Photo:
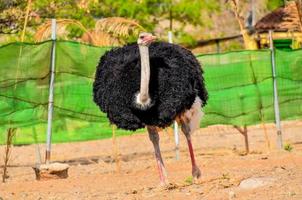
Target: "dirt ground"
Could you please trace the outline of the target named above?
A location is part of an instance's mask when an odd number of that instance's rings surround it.
[[[296,121],[283,123],[283,138],[286,145],[293,148],[289,151],[276,151],[276,142],[275,129],[273,125],[266,125],[270,143],[270,151],[265,138],[262,125],[248,128],[251,154],[243,156],[244,148],[244,140],[242,135],[235,129],[229,126],[216,126],[199,130],[194,133],[193,140],[197,162],[202,171],[202,177],[197,182],[193,182],[191,176],[191,166],[185,139],[181,134],[180,160],[175,160],[174,139],[171,133],[162,132],[160,141],[164,160],[167,170],[170,184],[165,187],[160,187],[156,165],[153,153],[153,147],[146,134],[135,135],[117,138],[120,162],[116,163],[113,158],[114,149],[112,145],[112,140],[106,140],[59,144],[52,145],[52,161],[66,162],[70,165],[68,179],[36,181],[32,167],[39,161],[39,150],[44,157],[44,145],[33,145],[13,147],[11,156],[8,179],[6,183],[0,183],[0,199],[7,200],[20,199],[79,200],[83,199],[146,200],[154,199],[158,200],[209,199],[260,199],[264,200],[269,199],[302,199],[302,122]],[[1,160],[3,156],[4,146],[0,146]],[[119,164],[120,172],[116,171]]]

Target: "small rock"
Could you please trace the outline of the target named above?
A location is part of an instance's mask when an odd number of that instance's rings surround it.
[[[51,163],[49,164],[44,164],[34,167],[33,168],[35,172],[37,181],[38,180],[56,179],[61,178],[67,178],[68,176],[68,172],[69,166],[68,164],[60,163]]]
[[[178,185],[176,184],[170,183],[164,187],[166,188],[164,189],[169,190],[173,190],[178,188]]]
[[[274,179],[270,177],[260,177],[256,178],[249,178],[242,181],[241,182],[239,186],[240,188],[245,189],[253,189],[270,184],[274,181]]]
[[[289,197],[292,197],[296,195],[296,193],[294,192],[289,191],[291,192],[288,193]]]
[[[234,191],[230,191],[229,194],[229,200],[231,200],[237,197],[236,196],[236,195]]]
[[[279,167],[275,167],[275,172],[277,173],[281,173],[285,171],[287,169],[285,167],[281,166]]]

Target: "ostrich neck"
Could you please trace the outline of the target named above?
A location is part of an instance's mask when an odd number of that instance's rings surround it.
[[[139,45],[139,49],[141,60],[141,72],[140,91],[140,100],[142,103],[146,102],[149,98],[149,90],[150,72],[150,67],[149,54],[149,50],[148,46]]]

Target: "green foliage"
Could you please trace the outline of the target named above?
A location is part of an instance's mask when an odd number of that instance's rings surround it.
[[[293,149],[292,145],[288,143],[287,142],[284,146],[284,150],[289,151],[287,152],[291,152]]]
[[[279,7],[284,5],[284,0],[268,0],[267,2],[267,6],[269,10],[273,10]]]
[[[297,40],[293,40],[292,43],[291,48],[294,49],[298,49],[302,47],[302,43],[301,42]]]
[[[22,10],[17,8],[11,8],[4,10],[0,15],[0,33],[3,33],[10,34],[19,32],[22,28],[22,21],[24,18]]]
[[[186,23],[196,25],[203,25],[204,23],[203,19],[202,18],[202,12],[206,12],[211,13],[219,10],[219,2],[217,1],[211,1],[209,0],[205,1],[193,0],[195,1],[189,0],[183,0],[172,5],[172,15],[176,20],[183,21]]]
[[[139,22],[145,21],[145,22],[149,21],[148,18],[151,17],[147,15],[148,11],[148,8],[144,6],[144,2],[140,3],[139,1],[131,0],[126,1],[122,0],[104,0],[102,1],[91,1],[89,5],[89,10],[91,15],[95,18],[100,18],[111,17],[115,16],[128,18],[135,19]],[[155,27],[151,25],[152,26],[147,26],[150,28]]]
[[[179,40],[190,44],[194,43],[193,37],[184,33],[183,28],[186,25],[190,25],[199,26],[204,24],[209,25],[204,20],[201,15],[206,12],[211,13],[219,10],[219,2],[212,0],[207,0],[203,1],[197,0],[129,0],[89,0],[85,1],[63,0],[41,0],[37,1],[32,1],[32,11],[37,17],[31,17],[27,26],[35,28],[46,20],[44,19],[55,18],[59,19],[61,18],[74,19],[79,21],[88,29],[93,28],[97,19],[108,17],[123,17],[136,20],[140,24],[148,31],[153,31],[160,23],[165,22],[164,29],[169,29],[169,23],[173,23],[173,29],[178,31]],[[7,10],[14,8],[15,10],[0,15],[0,20],[2,18],[7,19],[15,25],[13,26],[8,23],[1,23],[2,25],[0,29],[7,32],[20,32],[24,20],[24,16],[27,4],[27,0],[4,0],[0,2],[0,10]],[[72,26],[68,28],[70,40],[71,39],[82,37],[83,31],[78,28]],[[126,40],[129,41],[133,41],[133,37]],[[21,12],[16,16],[16,10]],[[12,26],[14,29],[10,30]],[[16,17],[20,15],[22,17]]]
[[[197,0],[173,0],[140,0],[142,1],[132,0],[127,1],[121,0],[104,0],[96,2],[94,1],[89,4],[89,10],[93,17],[98,18],[116,16],[134,19],[146,29],[149,31],[153,31],[156,26],[162,21],[167,21],[166,29],[170,28],[169,27],[169,23],[175,24],[176,22],[182,26],[190,24],[196,26],[200,25],[209,24],[204,22],[201,13],[206,12],[211,13],[219,10],[219,2],[212,0],[207,0],[204,2]],[[179,28],[178,31],[180,36],[186,37],[180,40],[186,41],[193,42],[192,39],[187,38],[188,34],[181,34],[185,31]]]
[[[179,43],[184,44],[186,44],[190,46],[195,46],[197,43],[196,39],[192,36],[189,34],[185,32],[178,31],[176,35],[177,38],[178,36]]]
[[[76,2],[72,0],[63,0],[65,1],[59,0],[40,0],[38,1],[34,1],[33,4],[33,10],[34,10],[43,18],[79,18],[79,16],[83,13],[77,13],[80,11],[76,4]]]
[[[23,0],[1,0],[0,3],[0,11],[2,11],[9,8],[14,7],[18,7],[16,6],[24,8],[26,4],[27,3]]]
[[[75,25],[69,25],[67,28],[68,33],[69,31],[68,37],[72,39],[76,39],[81,37],[84,33],[84,31],[79,27]]]
[[[193,6],[194,2],[186,0],[181,0],[176,3],[170,0],[143,0],[139,1],[133,0],[126,1],[122,0],[102,0],[104,1],[92,2],[90,3],[89,8],[92,15],[97,18],[116,16],[128,18],[135,19],[147,29],[152,30],[157,24],[161,20],[165,19],[169,19],[171,9],[173,19],[177,20],[186,21],[187,23],[191,23],[198,24],[200,17],[202,7],[200,1],[195,1],[196,5]]]
[[[40,0],[38,1],[34,1],[33,5],[33,9],[41,18],[45,19],[49,18],[66,19],[74,19],[80,21],[85,27],[89,28],[94,27],[95,22],[94,21],[93,17],[84,9],[79,7],[77,3],[77,1],[71,0]],[[71,29],[72,31],[70,34],[71,37],[78,37],[80,32],[79,30]],[[75,35],[72,34],[74,33]]]
[[[242,43],[238,41],[230,41],[228,46],[227,47],[228,50],[230,51],[234,51],[239,50],[244,48]]]
[[[193,178],[194,177],[190,176],[185,179],[185,183],[190,184],[190,185],[193,184]]]
[[[0,3],[0,33],[11,34],[19,32],[22,28],[23,23],[25,14],[23,10],[25,10],[26,4],[24,0],[1,0]]]

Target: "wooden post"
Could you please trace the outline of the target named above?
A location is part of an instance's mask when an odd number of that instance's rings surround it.
[[[253,78],[253,82],[256,87],[257,96],[259,97],[259,106],[260,104],[259,113],[259,118],[261,122],[262,129],[263,129],[267,146],[269,152],[271,148],[270,144],[270,140],[268,135],[266,126],[265,125],[264,114],[262,110],[263,110],[263,104],[260,91],[256,80],[256,76],[252,65],[252,59],[250,54],[249,58],[250,62],[250,65],[249,65],[252,72]]]
[[[216,46],[216,53],[218,53],[219,55],[220,51],[220,42],[217,38],[217,40],[215,40]]]
[[[269,136],[268,135],[266,126],[263,120],[263,116],[262,115],[262,120],[261,124],[263,131],[264,129],[265,138],[268,150],[269,152],[271,150],[271,146]]]
[[[41,154],[40,151],[40,147],[38,141],[37,133],[35,125],[34,127],[33,125],[32,130],[35,143],[36,157],[36,161],[35,166],[37,166],[37,167],[42,164]]]
[[[3,168],[2,181],[4,184],[7,177],[8,177],[7,172],[8,163],[10,158],[12,143],[13,137],[14,137],[16,132],[16,128],[8,128],[7,133],[6,143],[5,146],[4,161]]]
[[[244,137],[245,144],[246,154],[249,154],[249,148],[248,133],[247,127],[248,126],[244,125],[243,129],[240,127],[235,125],[234,128],[238,130]]]

